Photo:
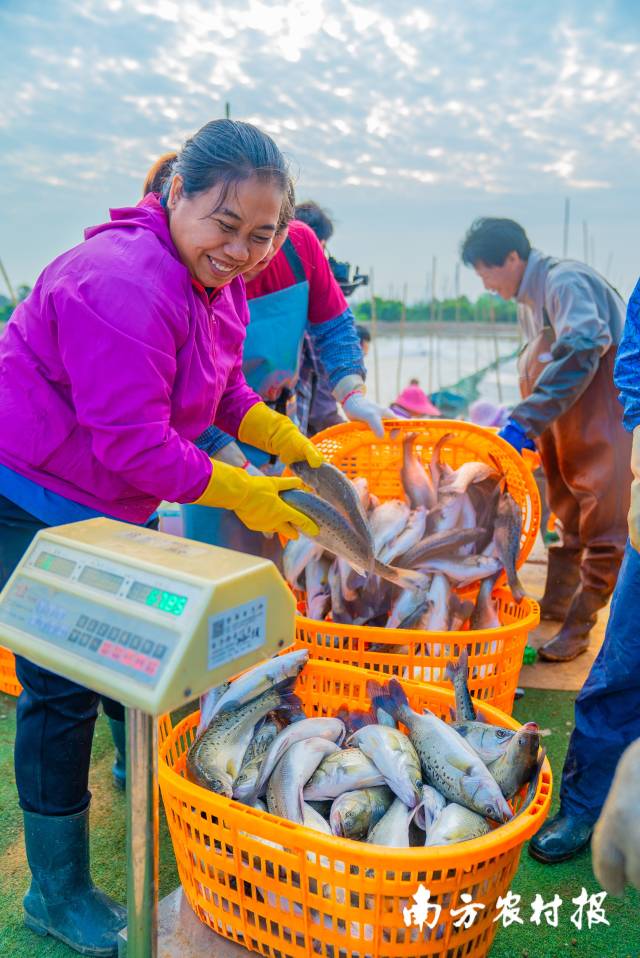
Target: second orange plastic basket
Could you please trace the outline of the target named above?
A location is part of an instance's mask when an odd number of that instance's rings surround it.
[[[13,696],[18,696],[22,688],[17,678],[15,670],[15,658],[12,652],[4,647],[0,646],[0,691]]]
[[[544,763],[533,801],[523,813],[481,838],[445,847],[390,848],[335,838],[235,802],[193,784],[185,778],[186,753],[193,739],[199,715],[196,711],[172,728],[168,716],[160,720],[159,782],[180,876],[186,897],[201,921],[219,934],[263,955],[283,958],[483,958],[488,954],[496,931],[497,899],[507,893],[518,866],[522,845],[542,826],[550,805],[552,780],[548,761]],[[368,707],[366,671],[311,660],[297,679],[296,689],[308,716],[334,715],[343,704],[355,709]],[[444,689],[413,682],[401,682],[415,711],[428,707],[440,717],[447,717],[454,696]],[[430,894],[430,903],[441,911],[432,928],[405,923],[405,909],[411,910],[421,887]],[[463,893],[484,906],[471,928],[455,927],[451,910],[461,907]],[[515,728],[519,723],[488,705],[485,719],[494,724]]]
[[[458,657],[463,648],[467,648],[469,665],[468,687],[472,695],[482,702],[487,702],[510,714],[529,633],[538,625],[540,618],[538,602],[525,598],[517,605],[507,589],[499,589],[495,594],[501,627],[488,630],[441,632],[389,629],[338,624],[333,622],[320,622],[301,615],[296,616],[296,646],[309,648],[310,657],[368,669],[385,674],[452,687],[445,674],[446,661]]]

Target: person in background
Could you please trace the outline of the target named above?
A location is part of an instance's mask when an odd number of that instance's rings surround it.
[[[421,388],[417,379],[411,379],[409,384],[396,398],[390,405],[390,411],[396,416],[403,418],[431,418],[440,416],[440,412]]]
[[[289,462],[303,458],[314,468],[323,462],[317,450],[288,419],[269,409],[247,384],[242,372],[242,348],[249,316],[241,272],[255,265],[269,249],[289,201],[290,176],[282,154],[270,138],[250,124],[221,120],[207,124],[185,143],[160,196],[150,194],[136,207],[111,210],[111,221],[86,231],[84,241],[46,266],[29,296],[17,306],[0,340],[0,588],[5,583],[40,528],[102,516],[156,528],[155,511],[162,499],[230,510],[251,529],[297,537],[297,529],[313,535],[318,527],[282,500],[279,491],[300,486],[299,480],[257,477],[211,458],[193,442],[211,422]],[[126,924],[126,911],[92,884],[89,857],[89,762],[100,696],[17,655],[16,672],[23,688],[17,703],[15,770],[31,884],[24,900],[25,924],[40,936],[50,934],[84,955],[116,956],[118,931]],[[122,719],[122,706],[110,702],[111,715]],[[72,636],[76,622],[63,623]]]
[[[363,423],[377,435],[383,435],[382,410],[366,397],[364,362],[352,313],[330,269],[323,248],[310,227],[290,217],[280,223],[273,243],[267,255],[244,274],[250,313],[250,321],[244,346],[243,369],[248,383],[270,406],[284,412],[299,375],[303,339],[307,333],[327,375],[333,395],[348,419]],[[191,505],[182,507],[185,535],[193,539],[268,558],[280,566],[282,549],[277,536],[269,539],[257,532],[253,533],[223,510],[206,510]],[[250,471],[272,469],[276,457],[266,455],[252,443],[239,443],[214,425],[198,437],[198,445],[215,458],[245,466]],[[307,423],[298,419],[303,432]]]
[[[295,219],[306,224],[312,229],[323,249],[325,249],[329,240],[333,235],[334,231],[334,225],[329,212],[321,207],[314,201],[308,200],[295,205]]]
[[[559,632],[538,651],[541,658],[551,661],[568,661],[586,651],[598,611],[605,606],[613,590],[624,551],[629,493],[629,437],[623,428],[613,380],[614,362],[624,323],[624,304],[618,293],[595,270],[579,262],[552,258],[532,248],[523,228],[513,220],[486,218],[474,221],[461,245],[462,262],[473,267],[487,289],[518,302],[518,318],[527,342],[519,366],[522,398],[499,434],[518,450],[538,447],[546,477],[549,506],[562,523],[563,545],[549,549],[546,587],[541,603],[541,617],[563,622]]]
[[[628,521],[629,539],[613,596],[604,642],[575,704],[575,727],[572,733],[562,775],[559,813],[543,825],[530,844],[530,853],[538,860],[551,863],[571,858],[587,844],[603,807],[619,761],[625,750],[640,737],[640,637],[636,616],[640,600],[640,419],[640,285],[639,281],[628,303],[626,323],[615,366],[615,380],[624,409],[624,428],[633,434],[631,464],[632,480]],[[639,747],[637,743],[619,766],[619,777],[613,788],[595,849],[595,861],[607,886],[619,894],[626,875],[640,883],[640,816],[638,812],[640,793]],[[629,497],[618,483],[616,493],[628,502]],[[617,809],[621,813],[618,822],[612,821]],[[607,848],[607,837],[611,838],[612,844]]]

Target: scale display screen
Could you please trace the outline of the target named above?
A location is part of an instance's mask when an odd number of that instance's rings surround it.
[[[76,562],[67,559],[51,553],[43,551],[38,556],[35,563],[36,567],[65,578],[69,578],[73,572],[76,566]]]
[[[0,622],[40,638],[151,686],[156,684],[179,641],[179,634],[168,628],[147,622],[119,610],[106,608],[83,597],[61,591],[43,583],[19,576],[11,585],[0,609]]]
[[[113,594],[117,594],[125,578],[101,569],[86,565],[78,577],[78,581],[97,589]]]
[[[142,582],[135,581],[127,594],[127,598],[133,601],[138,602],[147,606],[157,608],[161,611],[168,612],[176,616],[182,615],[186,607],[188,597],[148,585]]]

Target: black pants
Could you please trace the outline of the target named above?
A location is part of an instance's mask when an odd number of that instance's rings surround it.
[[[16,671],[23,688],[17,704],[17,727],[14,757],[16,781],[21,807],[26,811],[49,815],[70,815],[84,810],[89,804],[88,776],[93,735],[100,699],[98,694],[38,666],[21,656],[16,656]],[[5,584],[37,532],[48,526],[0,495],[0,589]],[[117,720],[124,720],[124,709],[121,704],[103,697],[103,709],[108,716]],[[157,520],[153,520],[149,525],[157,529]]]

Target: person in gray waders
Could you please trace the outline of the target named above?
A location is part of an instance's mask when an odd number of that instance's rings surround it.
[[[622,413],[613,380],[614,363],[624,324],[625,306],[618,292],[592,268],[580,262],[556,259],[532,248],[523,227],[510,219],[476,219],[461,244],[462,262],[474,268],[486,288],[518,303],[518,319],[526,341],[519,362],[521,398],[499,434],[517,450],[538,448],[547,478],[548,505],[562,523],[562,545],[549,548],[546,587],[541,603],[541,618],[562,622],[560,631],[537,651],[542,659],[552,662],[569,661],[586,651],[598,611],[606,605],[615,585],[625,548],[629,502],[631,440],[622,423]]]

